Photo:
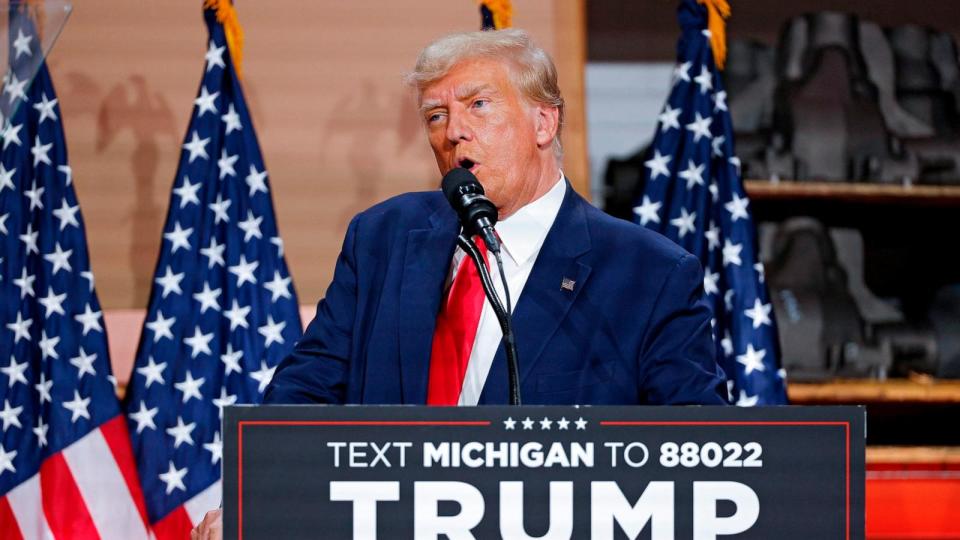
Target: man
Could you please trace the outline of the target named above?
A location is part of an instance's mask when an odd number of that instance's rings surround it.
[[[524,404],[725,404],[726,389],[711,333],[711,311],[703,300],[702,273],[697,259],[660,235],[598,211],[571,189],[560,169],[563,105],[553,61],[520,30],[456,34],[439,39],[424,49],[409,80],[416,87],[428,137],[442,176],[455,167],[469,168],[498,210],[497,232],[503,245],[503,263],[512,299],[522,398]],[[507,373],[500,329],[490,307],[479,295],[476,272],[455,242],[460,230],[456,215],[439,191],[400,195],[355,216],[349,226],[333,280],[302,340],[278,367],[264,397],[264,403],[383,403],[462,405],[507,403]],[[201,538],[219,524],[218,512],[210,513],[194,536]]]

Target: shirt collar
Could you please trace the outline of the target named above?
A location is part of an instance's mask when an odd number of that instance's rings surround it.
[[[566,192],[566,183],[562,170],[558,181],[546,194],[522,207],[509,217],[497,223],[495,229],[506,252],[518,266],[522,265],[538,253],[558,213]]]

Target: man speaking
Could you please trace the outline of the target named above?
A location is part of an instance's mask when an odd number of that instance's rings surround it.
[[[513,325],[517,344],[520,393],[525,404],[725,404],[726,386],[711,333],[711,311],[702,296],[702,271],[697,259],[661,235],[596,210],[574,191],[562,174],[560,136],[564,105],[552,60],[520,29],[453,34],[433,42],[422,51],[408,80],[418,91],[420,112],[442,176],[459,167],[474,174],[499,214],[494,236],[502,246],[503,272],[514,304]],[[460,405],[508,403],[507,365],[498,318],[484,295],[477,270],[456,241],[462,229],[456,213],[439,190],[396,196],[356,216],[350,223],[327,294],[292,354],[280,363],[265,393],[264,403],[335,403]],[[220,510],[214,510],[192,533],[192,538],[220,538],[222,524]],[[501,273],[490,256],[491,275]]]
[[[524,404],[723,404],[726,391],[711,334],[711,310],[702,300],[702,275],[698,260],[665,238],[630,223],[607,216],[580,197],[562,175],[560,137],[564,105],[552,60],[520,29],[456,34],[442,38],[424,48],[408,80],[418,91],[419,109],[442,176],[458,166],[474,173],[500,216],[494,230],[502,245],[503,269],[515,307],[513,318],[519,362],[520,391]],[[507,367],[499,323],[483,292],[477,270],[456,242],[461,229],[457,215],[439,191],[400,195],[359,214],[350,223],[331,285],[295,351],[279,365],[263,399],[267,403],[345,403],[467,405],[507,403]],[[493,257],[489,258],[491,276],[500,274]]]

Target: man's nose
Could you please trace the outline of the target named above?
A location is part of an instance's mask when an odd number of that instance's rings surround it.
[[[446,128],[446,136],[450,142],[454,145],[464,141],[470,141],[473,137],[472,129],[465,113],[457,111],[450,111],[448,114],[448,120]]]

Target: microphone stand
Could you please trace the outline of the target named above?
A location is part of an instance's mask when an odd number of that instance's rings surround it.
[[[503,339],[507,360],[509,399],[509,405],[521,405],[517,352],[516,349],[515,338],[512,327],[512,316],[510,302],[509,291],[499,254],[496,255],[507,302],[507,309],[503,306],[495,290],[494,285],[482,256],[472,240],[462,234],[457,239],[458,244],[471,258],[478,271],[484,291],[496,315],[503,333]]]

